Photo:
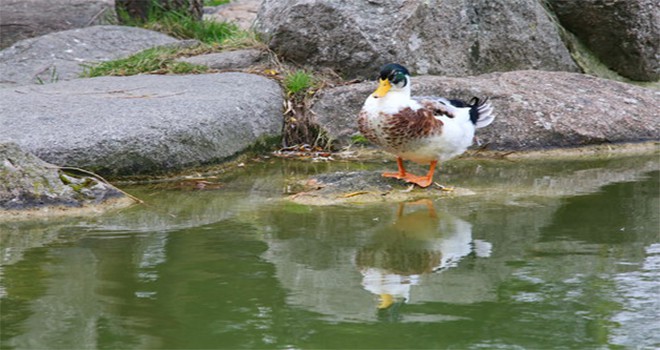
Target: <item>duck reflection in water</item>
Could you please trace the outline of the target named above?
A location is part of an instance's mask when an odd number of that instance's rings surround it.
[[[394,223],[380,229],[374,234],[371,242],[360,249],[356,255],[356,263],[363,277],[362,286],[368,291],[379,296],[378,309],[396,309],[400,304],[410,301],[411,287],[419,284],[422,275],[441,271],[456,266],[461,259],[473,252],[478,257],[490,257],[491,243],[472,239],[472,229],[469,223],[447,213],[437,213],[431,200],[425,199],[407,205],[422,204],[427,208],[404,214],[406,203],[400,203]]]

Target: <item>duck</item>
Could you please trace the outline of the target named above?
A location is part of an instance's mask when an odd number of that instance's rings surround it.
[[[389,63],[380,69],[377,89],[367,97],[359,113],[357,121],[359,132],[373,144],[396,156],[398,171],[382,173],[384,177],[400,179],[424,188],[431,185],[437,164],[455,157],[465,152],[473,143],[476,129],[482,128],[491,124],[495,118],[492,106],[488,98],[474,97],[468,101],[434,96],[411,96],[411,75],[406,67],[396,63]],[[426,175],[419,176],[409,173],[404,166],[404,160],[430,166]]]

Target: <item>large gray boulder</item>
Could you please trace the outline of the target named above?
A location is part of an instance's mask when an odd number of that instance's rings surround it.
[[[473,77],[457,78],[433,76],[412,77],[413,95],[434,95],[467,100],[473,96],[490,97],[497,117],[491,125],[477,131],[477,136],[493,150],[516,150],[539,149],[549,147],[568,147],[607,143],[660,140],[660,120],[657,107],[660,103],[660,91],[575,73],[535,71],[502,72]],[[365,99],[377,86],[373,81],[328,89],[319,95],[311,110],[317,121],[330,137],[342,144],[350,143],[352,135],[358,135],[356,117]]]
[[[110,0],[3,0],[0,12],[0,49],[5,48],[20,40],[35,37],[49,33],[99,24],[105,24],[115,18],[114,1]]]
[[[240,29],[249,30],[252,26],[257,14],[260,5],[262,1],[260,0],[233,0],[225,4],[220,5],[214,8],[204,8],[209,10],[209,13],[204,15],[204,19],[217,21],[220,22],[230,22],[236,24]]]
[[[6,89],[0,89],[0,101],[12,101],[0,104],[0,140],[11,140],[50,163],[84,168],[106,175],[128,175],[160,173],[220,161],[236,154],[260,141],[280,136],[282,125],[283,92],[277,83],[261,76],[241,73],[224,73],[204,75],[174,76],[147,75],[124,77],[108,77],[81,79],[53,84]]]
[[[109,26],[95,26],[52,33],[35,38],[23,40],[0,52],[0,87],[40,83],[47,83],[78,78],[82,73],[86,64],[116,59],[130,55],[151,47],[156,46],[177,43],[177,39],[158,32],[133,27]]]
[[[439,0],[417,1],[395,0],[363,1],[315,0],[264,0],[255,23],[256,29],[266,37],[271,48],[277,53],[294,62],[332,68],[347,77],[373,77],[378,68],[385,63],[400,62],[416,73],[455,76],[475,75],[488,72],[530,69],[572,71],[578,70],[562,41],[555,25],[537,0]]]
[[[37,209],[54,206],[69,207],[78,207],[102,204],[109,200],[114,200],[124,197],[123,193],[114,187],[95,178],[87,176],[77,177],[65,174],[58,167],[48,163],[21,149],[15,143],[0,143],[0,220],[10,211]]]
[[[660,6],[657,0],[636,0],[614,1],[590,0],[547,0],[549,4],[564,27],[575,35],[604,63],[611,69],[628,78],[641,81],[657,81],[660,77]]]

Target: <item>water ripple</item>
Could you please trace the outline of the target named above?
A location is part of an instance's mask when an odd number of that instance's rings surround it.
[[[660,243],[655,243],[646,248],[647,256],[640,270],[616,275],[615,280],[618,286],[620,302],[624,305],[624,311],[618,313],[611,319],[621,325],[611,334],[610,343],[638,348],[660,348]]]

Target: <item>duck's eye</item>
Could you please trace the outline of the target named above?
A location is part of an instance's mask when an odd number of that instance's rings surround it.
[[[403,84],[405,87],[405,74],[402,72],[396,72],[391,76],[390,80],[393,85],[398,85]]]

